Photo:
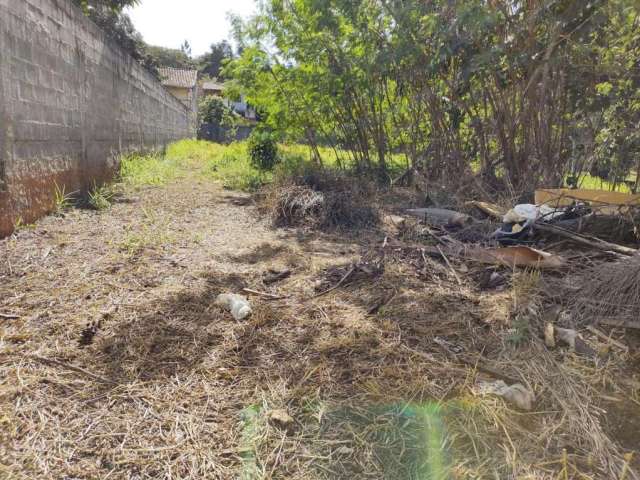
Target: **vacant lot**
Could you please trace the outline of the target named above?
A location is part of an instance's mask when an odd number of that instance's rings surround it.
[[[539,306],[537,272],[512,272],[507,288],[485,291],[478,288],[478,270],[452,260],[453,266],[401,248],[388,248],[401,233],[388,218],[377,229],[328,233],[273,228],[248,195],[227,190],[202,171],[203,159],[193,158],[170,175],[118,185],[112,206],[101,211],[70,209],[23,228],[0,244],[0,467],[3,478],[301,478],[532,478],[638,478],[625,467],[625,453],[638,449],[638,404],[637,354],[615,351],[604,360],[548,351],[523,319]],[[517,379],[536,393],[535,409],[527,413],[511,408],[500,398],[475,395],[477,380]],[[248,320],[236,321],[214,302],[219,292],[241,292],[245,287],[264,294],[248,294],[254,313]],[[360,273],[339,284],[356,262]],[[633,345],[635,338],[615,337]]]

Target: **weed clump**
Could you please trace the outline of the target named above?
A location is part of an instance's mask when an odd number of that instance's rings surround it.
[[[115,194],[111,186],[106,184],[99,186],[94,183],[94,188],[88,192],[88,197],[87,202],[89,207],[95,210],[105,210],[111,207]]]
[[[70,209],[74,203],[74,196],[76,192],[72,192],[70,193],[66,192],[66,186],[63,184],[61,188],[56,181],[55,183],[54,200],[54,212],[59,215]]]

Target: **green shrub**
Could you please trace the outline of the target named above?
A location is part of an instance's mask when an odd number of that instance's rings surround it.
[[[233,112],[223,99],[215,96],[206,96],[199,104],[198,114],[200,123],[209,123],[219,125],[232,123],[233,116]]]
[[[248,140],[248,150],[250,159],[253,166],[257,169],[263,171],[271,171],[279,161],[278,148],[275,136],[272,132],[254,130]]]

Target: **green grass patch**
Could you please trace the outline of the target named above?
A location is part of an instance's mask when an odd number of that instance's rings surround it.
[[[111,207],[113,200],[115,196],[115,192],[111,185],[107,184],[101,185],[97,185],[94,181],[94,186],[92,190],[88,192],[88,205],[92,208],[96,210],[105,210]]]
[[[178,176],[183,166],[174,157],[165,156],[158,154],[131,154],[122,156],[120,167],[120,174],[121,180],[125,183],[136,186],[149,185],[163,185]]]
[[[616,191],[624,193],[632,193],[626,183],[619,183],[615,185],[611,182],[602,179],[598,177],[593,176],[588,173],[585,173],[579,176],[578,185],[581,189],[601,190],[612,191]]]
[[[271,180],[271,176],[256,169],[250,164],[245,142],[236,142],[229,145],[224,145],[211,142],[191,139],[180,141],[170,145],[167,149],[166,156],[168,162],[177,165],[181,168],[198,171],[203,177],[219,181],[227,188],[237,190],[250,191],[254,190],[264,183]]]
[[[199,172],[203,177],[221,182],[225,188],[244,191],[253,191],[279,177],[285,177],[302,171],[314,163],[311,149],[307,145],[297,144],[279,144],[279,161],[273,171],[260,171],[251,164],[247,148],[247,141],[237,142],[226,145],[200,140],[189,139],[176,142],[168,146],[165,155],[155,154],[131,154],[122,157],[120,174],[124,182],[133,185],[162,185],[191,171]],[[326,147],[318,147],[323,166],[330,169],[350,168],[354,164],[347,152]],[[626,192],[629,193],[628,185],[622,183],[615,186],[610,182],[585,173],[579,177],[579,188]],[[387,157],[389,176],[394,177],[402,173],[407,165],[406,158],[400,154],[394,154]]]
[[[196,140],[183,140],[169,146],[166,155],[168,162],[186,168],[197,169],[204,176],[221,182],[225,188],[246,191],[253,191],[265,184],[272,182],[275,175],[298,171],[303,165],[311,162],[311,153],[309,147],[302,145],[279,145],[279,162],[273,172],[269,171],[262,171],[252,166],[247,149],[247,142],[235,142],[228,145],[223,145],[206,141]],[[321,148],[320,153],[326,166],[337,168],[338,164],[337,156],[334,151],[328,148]]]
[[[235,142],[221,149],[216,148],[216,143],[212,149],[212,154],[206,161],[205,168],[203,172],[205,176],[209,177],[221,182],[225,188],[244,191],[253,191],[272,180],[273,176],[271,172],[264,172],[257,169],[251,164],[247,150],[247,146],[245,142]]]
[[[254,191],[261,186],[271,182],[278,176],[287,176],[303,170],[314,163],[311,149],[307,146],[299,144],[279,144],[278,149],[279,161],[273,171],[261,171],[251,164],[246,141],[226,145],[200,140],[189,139],[176,142],[168,146],[165,155],[155,154],[137,154],[125,155],[121,159],[120,175],[123,182],[132,185],[163,185],[176,178],[184,175],[189,171],[194,171],[207,178],[221,182],[225,188],[244,191]],[[352,161],[346,152],[326,147],[319,147],[319,151],[323,166],[331,169],[348,168],[352,166]],[[389,158],[390,172],[395,173],[404,170],[406,162],[402,156],[394,155]]]

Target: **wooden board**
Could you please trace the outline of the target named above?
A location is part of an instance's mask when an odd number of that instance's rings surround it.
[[[589,204],[595,207],[599,207],[600,212],[608,214],[613,214],[623,212],[630,206],[640,206],[640,194],[631,194],[619,192],[613,192],[601,190],[577,189],[541,189],[535,191],[535,201],[536,205],[545,204],[552,207],[556,207],[567,206],[576,201],[581,201]]]

